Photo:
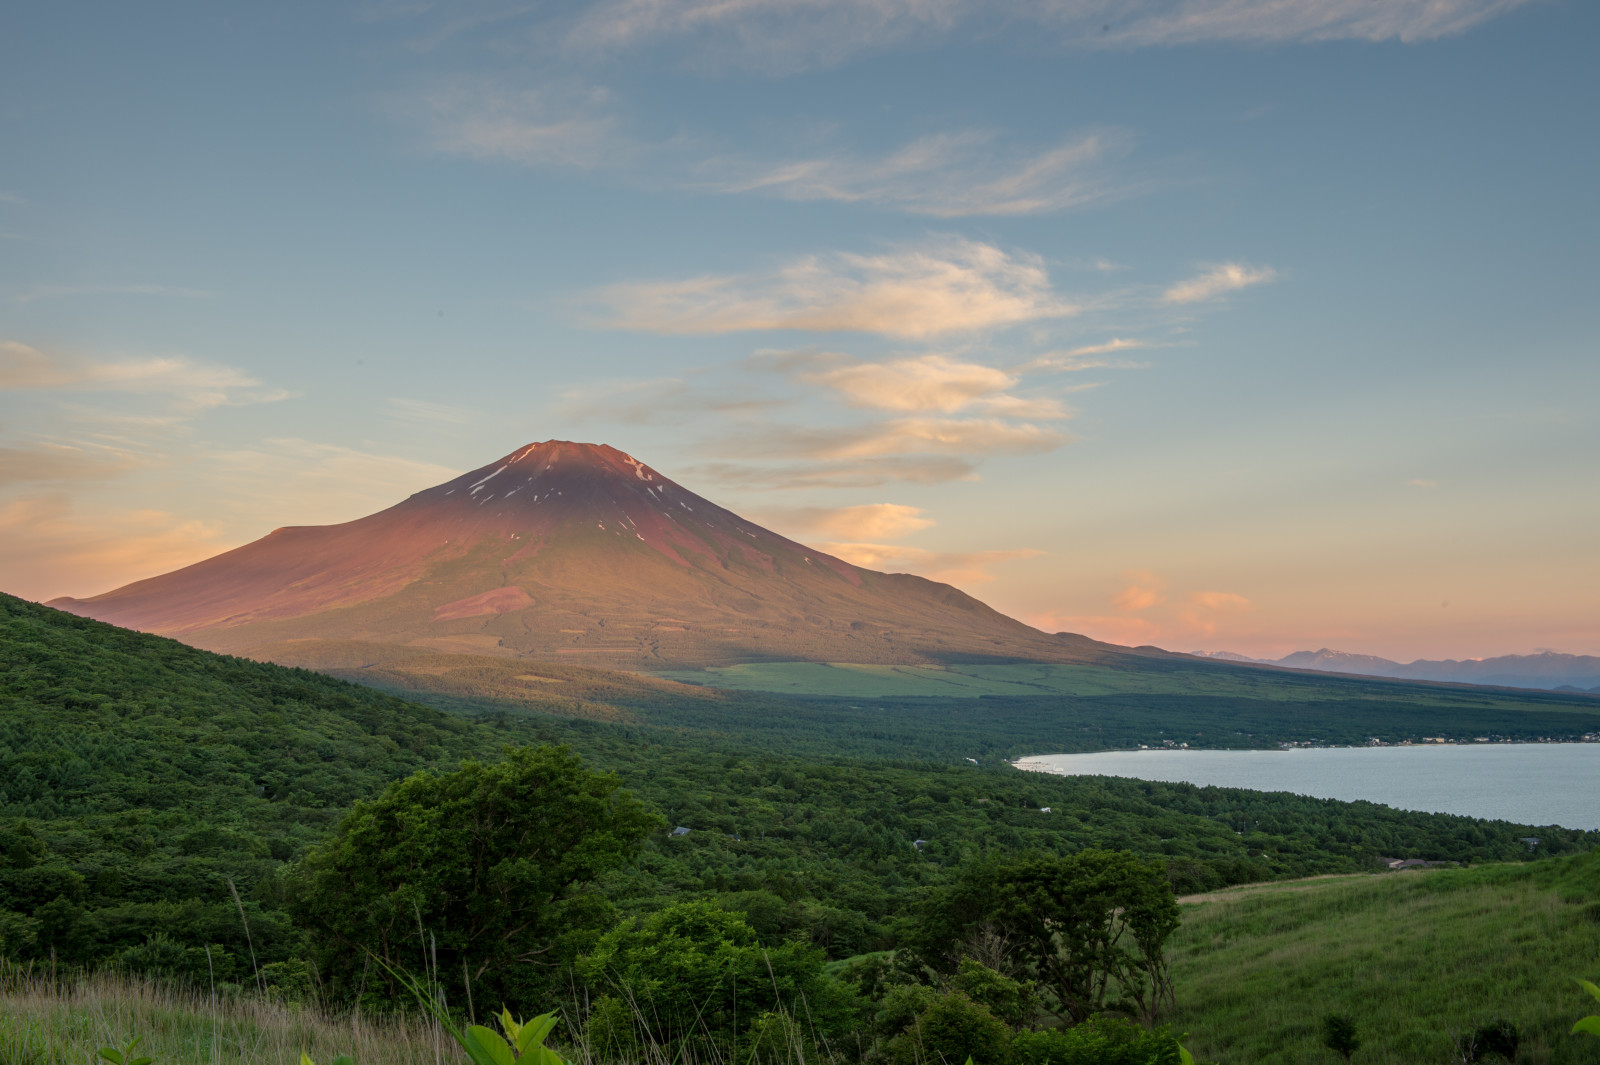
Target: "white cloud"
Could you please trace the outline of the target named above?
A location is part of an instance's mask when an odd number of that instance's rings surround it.
[[[928,43],[957,34],[994,34],[1010,27],[1033,38],[1052,38],[1067,48],[1115,49],[1221,42],[1279,44],[1339,40],[1419,42],[1460,33],[1525,4],[1530,0],[1209,0],[1022,0],[1002,5],[986,0],[607,0],[587,7],[564,38],[567,48],[612,55],[654,46],[686,46],[702,66],[735,67],[771,75],[784,75],[807,67],[832,65],[862,53],[908,43]]]
[[[278,401],[290,395],[283,390],[264,388],[259,380],[237,368],[200,362],[180,356],[151,357],[116,361],[98,361],[66,355],[48,355],[27,345],[12,341],[0,341],[0,388],[92,392],[116,392],[167,396],[176,406],[195,411],[219,406]]]
[[[488,79],[459,79],[395,101],[392,108],[403,118],[423,125],[430,149],[483,160],[506,160],[530,165],[587,168],[606,162],[621,162],[622,143],[614,136],[615,118],[605,110],[610,96],[600,89],[564,91],[551,87],[515,88]]]
[[[1162,297],[1163,302],[1170,304],[1184,304],[1209,300],[1227,293],[1255,285],[1270,282],[1276,278],[1276,271],[1269,267],[1257,268],[1230,262],[1213,265],[1197,276],[1175,284],[1166,290]]]
[[[738,488],[766,490],[857,489],[877,488],[892,482],[935,484],[976,478],[976,463],[969,459],[947,455],[935,456],[917,455],[841,461],[794,461],[775,463],[749,462],[708,462],[686,471],[692,476]],[[738,453],[730,449],[722,453]]]
[[[714,176],[705,187],[719,192],[764,194],[792,200],[864,203],[938,217],[1023,215],[1064,210],[1127,195],[1133,186],[1114,180],[1106,164],[1126,154],[1133,138],[1121,130],[1103,130],[1085,134],[1038,153],[1020,153],[997,146],[995,134],[983,130],[933,134],[918,139],[883,157],[867,158],[833,155],[764,165],[736,159],[710,159],[697,168]]]
[[[296,438],[272,438],[250,447],[217,452],[194,475],[225,487],[236,519],[270,528],[285,524],[316,524],[350,520],[393,504],[396,500],[459,475],[460,470],[432,463]]]
[[[594,298],[605,310],[606,325],[663,334],[715,334],[746,331],[860,332],[907,338],[926,338],[954,332],[969,332],[1073,315],[1078,309],[1055,295],[1042,261],[1032,255],[1013,255],[987,244],[951,238],[876,255],[844,253],[805,257],[766,275],[705,276],[682,281],[621,284],[598,291]]]

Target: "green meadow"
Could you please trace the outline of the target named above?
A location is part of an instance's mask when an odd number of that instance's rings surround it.
[[[1600,979],[1600,858],[1592,855],[1561,862],[1334,877],[1231,889],[1185,900],[1182,925],[1171,942],[1179,1006],[1173,1022],[1199,1060],[1226,1065],[1285,1065],[1338,1060],[1321,1045],[1321,1020],[1330,1012],[1356,1018],[1361,1046],[1352,1059],[1359,1065],[1396,1065],[1459,1061],[1453,1038],[1503,1018],[1518,1027],[1522,1041],[1516,1061],[1526,1065],[1600,1062],[1600,1040],[1569,1033],[1574,1021],[1594,1008],[1573,978]]]

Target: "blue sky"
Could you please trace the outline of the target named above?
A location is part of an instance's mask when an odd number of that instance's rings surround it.
[[[246,542],[280,525],[348,520],[540,438],[611,442],[715,500],[857,562],[945,578],[1025,620],[1120,641],[1273,654],[1324,645],[1403,658],[1600,649],[1600,556],[1595,553],[1600,233],[1595,4],[1480,0],[1211,0],[993,5],[962,0],[627,0],[585,4],[282,4],[269,9],[57,4],[0,18],[0,588],[34,597],[93,593]]]

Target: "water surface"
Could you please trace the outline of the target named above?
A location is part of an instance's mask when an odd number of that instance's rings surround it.
[[[1600,829],[1600,743],[1578,744],[1489,744],[1362,748],[1327,748],[1262,751],[1214,751],[1154,750],[1029,756],[1015,762],[1020,769],[1068,775],[1101,775],[1293,793],[1348,801],[1367,800],[1405,809],[1456,814],[1535,825],[1552,825],[1591,830]]]

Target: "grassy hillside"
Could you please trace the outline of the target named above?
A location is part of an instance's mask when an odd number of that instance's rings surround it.
[[[1188,903],[1173,946],[1180,1012],[1174,1022],[1198,1057],[1227,1065],[1284,1065],[1337,1060],[1320,1042],[1320,1019],[1331,1012],[1356,1018],[1363,1047],[1353,1056],[1358,1065],[1410,1065],[1451,1060],[1452,1037],[1503,1017],[1522,1031],[1522,1064],[1600,1062],[1600,1041],[1568,1034],[1574,1020],[1594,1010],[1572,977],[1600,978],[1600,854],[1556,862],[1336,878],[1235,889]]]

